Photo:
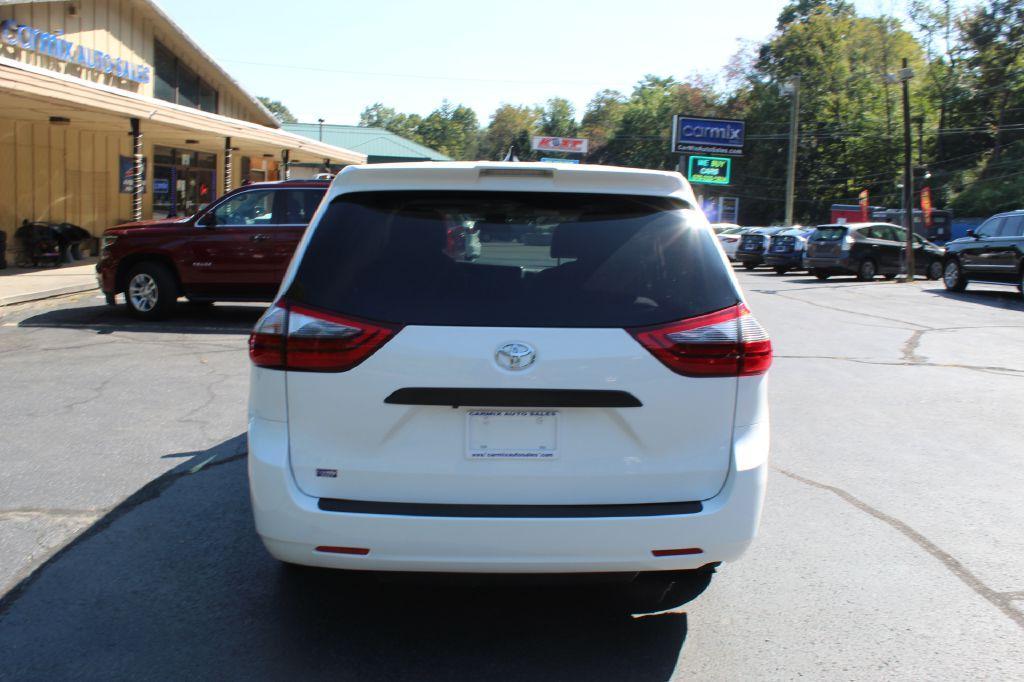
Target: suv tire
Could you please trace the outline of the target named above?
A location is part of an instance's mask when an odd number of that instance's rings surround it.
[[[749,271],[754,270],[757,266],[757,264],[752,262],[744,262],[743,265],[744,268]]]
[[[865,258],[859,263],[857,274],[857,279],[861,281],[873,281],[877,274],[877,267],[874,261],[869,258]]]
[[[774,268],[774,272],[778,275],[784,275],[788,272],[789,268],[785,266],[775,266]]]
[[[163,264],[149,261],[135,265],[128,274],[125,292],[125,297],[128,310],[134,317],[144,320],[157,320],[166,318],[174,308],[178,295],[176,280],[169,268]]]
[[[943,266],[941,261],[936,259],[930,262],[926,270],[926,276],[928,280],[936,281],[943,278]]]
[[[830,278],[831,274],[826,272],[821,271],[812,269],[813,270],[809,270],[809,274],[813,275],[819,280],[824,281]]]
[[[947,290],[957,292],[961,292],[965,290],[968,282],[964,275],[961,267],[959,261],[955,259],[951,259],[945,264],[943,274],[943,282]]]

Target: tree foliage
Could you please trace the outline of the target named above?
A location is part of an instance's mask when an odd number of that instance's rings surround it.
[[[297,119],[291,112],[288,107],[278,100],[272,100],[268,97],[258,96],[257,100],[277,119],[279,123],[296,123]]]
[[[927,172],[934,205],[980,215],[1019,205],[1024,194],[1024,26],[1024,0],[976,0],[966,8],[957,0],[907,0],[907,23],[890,16],[861,16],[850,0],[792,0],[781,9],[773,34],[758,44],[746,43],[716,77],[646,75],[628,95],[610,89],[597,92],[579,117],[570,101],[555,96],[540,106],[502,103],[480,129],[473,110],[446,102],[426,117],[399,113],[377,102],[363,111],[359,124],[383,127],[461,159],[501,159],[513,143],[524,161],[537,157],[529,149],[532,135],[581,136],[591,140],[587,162],[666,169],[676,168],[680,157],[669,149],[671,119],[674,114],[745,119],[748,127],[743,159],[735,159],[729,188],[696,187],[699,194],[739,196],[743,224],[770,224],[783,218],[791,98],[786,89],[799,77],[800,131],[797,149],[796,215],[803,222],[827,220],[830,203],[855,203],[860,190],[869,189],[872,204],[900,207],[904,147],[900,84],[889,83],[885,76],[899,71],[905,58],[916,75],[910,82],[915,164],[919,168],[915,188],[919,190]]]

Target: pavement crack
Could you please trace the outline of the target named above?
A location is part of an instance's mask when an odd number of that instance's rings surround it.
[[[854,507],[886,524],[917,545],[927,553],[939,561],[955,576],[977,594],[988,601],[1013,621],[1020,627],[1024,629],[1024,613],[1014,608],[1010,603],[1015,599],[1014,594],[1024,595],[1024,593],[1003,593],[995,591],[986,585],[961,562],[904,522],[869,505],[841,488],[818,482],[777,467],[771,467],[776,471],[792,479],[812,487],[831,492]]]
[[[843,308],[813,301],[809,301],[798,297],[788,295],[779,291],[776,295],[786,299],[829,310],[841,313],[885,321],[907,326],[915,327],[926,330],[933,329],[927,325],[870,313]]]
[[[912,364],[921,364],[927,359],[917,355],[916,352],[921,342],[922,337],[929,330],[915,330],[904,344],[902,348],[902,358],[905,363]]]
[[[912,361],[903,359],[890,361],[876,360],[846,356],[814,355],[791,355],[775,354],[774,359],[794,359],[827,360],[879,366],[898,367],[921,367],[957,369],[1016,377],[1024,377],[1024,370],[995,366],[980,366],[951,363],[929,362],[922,358]]]

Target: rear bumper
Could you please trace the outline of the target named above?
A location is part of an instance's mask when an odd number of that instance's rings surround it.
[[[737,251],[735,259],[744,264],[750,263],[761,264],[766,260],[763,252],[753,252]]]
[[[426,572],[540,573],[624,572],[695,569],[710,563],[736,560],[756,535],[764,496],[769,442],[767,422],[735,429],[731,470],[720,493],[704,502],[701,512],[680,515],[589,518],[496,518],[411,516],[323,511],[318,506],[318,499],[304,494],[296,487],[288,462],[287,424],[254,417],[250,419],[248,470],[256,529],[269,552],[278,559],[292,563],[344,569]],[[332,554],[316,551],[322,545],[369,549],[366,555]],[[652,550],[701,547],[701,554],[653,557]]]
[[[775,254],[770,253],[765,256],[765,264],[773,266],[784,266],[794,268],[802,267],[802,251],[799,251],[791,253]]]
[[[807,257],[806,262],[808,268],[824,272],[835,273],[857,273],[857,266],[847,257],[838,258],[834,257],[821,258]]]

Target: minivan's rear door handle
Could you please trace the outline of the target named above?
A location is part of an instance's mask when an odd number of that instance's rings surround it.
[[[619,408],[642,407],[642,402],[629,392],[614,390],[548,389],[456,388],[430,387],[409,387],[396,390],[383,400],[386,404],[464,407],[510,407]]]
[[[255,234],[250,236],[250,240],[255,241],[264,241],[270,239],[270,235],[262,234]]]

